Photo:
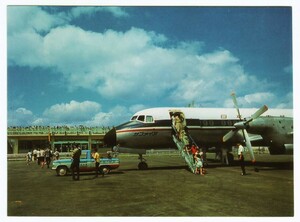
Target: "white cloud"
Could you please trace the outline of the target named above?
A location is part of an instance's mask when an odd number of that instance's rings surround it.
[[[110,7],[78,7],[71,10],[69,15],[64,14],[49,15],[40,8],[30,7],[16,18],[12,18],[17,12],[13,11],[9,12],[9,36],[8,59],[11,64],[33,67],[51,67],[60,72],[69,90],[84,88],[110,99],[123,98],[130,104],[142,104],[147,100],[157,100],[163,98],[173,104],[182,106],[195,101],[196,105],[203,106],[226,106],[233,105],[228,95],[232,91],[237,91],[242,95],[247,95],[238,99],[243,107],[257,105],[261,102],[272,103],[276,95],[268,92],[271,85],[263,79],[259,79],[245,71],[238,58],[229,51],[221,48],[212,52],[203,52],[204,43],[199,41],[189,42],[180,42],[176,45],[168,46],[168,38],[162,34],[133,27],[127,31],[121,32],[110,30],[100,33],[84,30],[78,27],[65,24],[68,19],[95,13],[102,10],[109,10],[115,17],[128,16],[125,11],[120,8]],[[93,111],[83,116],[75,112],[71,107],[81,107],[82,103],[72,101],[68,104],[57,104],[45,110],[44,116],[55,121],[90,121],[89,124],[95,123],[100,120],[111,122],[111,111],[106,113],[102,111],[100,104],[94,104]],[[143,106],[136,105],[129,108],[119,107],[120,111],[112,112],[127,116]],[[37,21],[40,17],[44,20],[44,25]],[[25,18],[31,18],[26,22],[21,20]],[[13,7],[12,11],[19,9]],[[47,32],[41,35],[42,31]],[[88,112],[84,109],[80,111]],[[281,106],[285,106],[283,102]]]
[[[88,120],[94,115],[100,111],[101,105],[95,102],[90,101],[78,102],[73,100],[68,103],[63,103],[54,105],[44,111],[43,116],[48,119],[49,119],[55,123],[78,123],[83,122]]]
[[[98,106],[96,102],[87,101],[80,103],[72,101],[68,104],[57,104],[44,111],[44,117],[37,120],[44,126],[46,122],[49,125],[63,125],[61,124],[70,125],[74,125],[97,126],[116,126],[121,123],[129,120],[133,113],[127,107],[118,105],[110,109],[106,112],[102,111],[101,109],[97,109]],[[83,109],[84,106],[85,111],[79,112],[78,111]],[[142,105],[132,106],[135,107],[142,107]],[[89,109],[93,110],[95,112],[88,112]],[[53,110],[50,113],[49,110]]]
[[[144,105],[140,104],[133,105],[128,108],[124,106],[118,106],[113,107],[106,112],[101,110],[101,106],[99,103],[91,101],[78,102],[76,101],[70,101],[69,103],[65,103],[57,104],[53,105],[45,110],[42,116],[38,116],[31,111],[25,108],[19,108],[13,111],[9,112],[8,121],[8,126],[45,126],[52,125],[50,126],[73,125],[98,126],[116,126],[123,122],[128,121],[135,112],[146,108]]]
[[[238,102],[241,106],[242,107],[257,107],[261,106],[265,104],[269,104],[273,103],[273,102],[276,97],[273,93],[267,92],[259,92],[257,93],[245,95],[244,97],[239,97],[237,98]]]
[[[55,16],[51,15],[45,11],[38,7],[26,6],[8,6],[8,34],[10,35],[19,34],[25,32],[45,32],[49,31],[53,27],[60,25],[65,24],[66,21],[60,16]]]
[[[31,111],[25,108],[21,107],[9,112],[8,115],[8,125],[11,126],[25,126],[32,125],[30,124],[34,121],[35,117]]]
[[[32,114],[32,112],[31,111],[26,109],[27,108],[18,108],[15,112],[17,113],[15,114],[23,115],[27,115],[31,116]]]
[[[291,92],[285,95],[278,95],[274,93],[270,92],[256,92],[258,93],[248,94],[246,95],[241,97],[237,97],[237,101],[240,108],[245,108],[250,107],[259,108],[264,105],[266,105],[270,108],[293,108],[293,93]],[[234,108],[232,107],[234,107],[232,99],[226,99],[224,103],[224,107]]]
[[[83,125],[90,126],[112,126],[112,117],[113,119],[112,113],[99,112],[89,120],[84,123],[83,124]]]
[[[293,108],[293,92],[289,92],[287,95],[283,95],[279,101],[279,102],[276,106],[276,108]]]
[[[71,20],[85,16],[91,16],[105,11],[117,18],[124,18],[130,16],[123,8],[115,7],[75,7],[66,12],[55,12],[49,13],[42,8],[29,6],[8,6],[8,59],[9,65],[13,65],[33,67],[53,68],[61,74],[63,81],[69,90],[86,89],[110,99],[120,98],[127,102],[128,106],[116,106],[104,111],[99,103],[91,101],[73,101],[53,105],[45,110],[41,117],[26,108],[22,108],[23,102],[12,107],[22,107],[8,113],[8,125],[58,125],[65,124],[97,126],[102,125],[106,126],[116,125],[129,119],[136,111],[147,108],[144,104],[152,100],[164,100],[165,106],[172,105],[186,105],[194,101],[197,106],[234,107],[229,95],[231,91],[236,91],[238,95],[244,95],[237,98],[240,107],[259,107],[264,104],[277,108],[288,108],[293,107],[293,92],[286,95],[278,95],[271,90],[273,86],[262,77],[258,78],[246,72],[237,57],[228,50],[220,48],[212,52],[204,52],[205,43],[200,41],[188,41],[169,44],[169,39],[162,34],[133,27],[123,32],[112,30],[107,30],[102,33],[89,31],[69,24]],[[292,64],[282,70],[287,73],[292,73]]]
[[[189,66],[194,66],[194,69],[189,68],[189,73],[179,80],[177,87],[171,95],[172,99],[176,101],[178,105],[183,101],[187,104],[195,100],[196,105],[202,107],[217,106],[221,107],[227,104],[227,101],[230,95],[230,92],[238,90],[243,94],[255,91],[260,91],[271,86],[266,81],[257,79],[257,78],[246,73],[243,68],[238,62],[239,60],[227,50],[221,49],[212,53],[202,54],[197,55],[197,61],[189,62]]]
[[[27,31],[25,32],[47,33],[50,29],[59,25],[64,25],[68,23],[73,19],[82,16],[91,16],[98,12],[105,11],[110,13],[117,18],[122,17],[126,17],[130,15],[123,9],[119,7],[74,7],[70,9],[70,11],[61,12],[53,13],[49,13],[40,7],[30,6],[8,6],[8,35],[18,34]]]
[[[138,101],[167,97],[178,105],[187,104],[194,100],[204,106],[215,104],[215,100],[219,100],[219,106],[228,97],[227,93],[240,88],[247,92],[251,92],[254,86],[256,90],[263,90],[263,85],[268,88],[268,83],[260,80],[244,72],[243,68],[239,63],[239,59],[227,50],[222,49],[209,53],[201,53],[202,42],[181,42],[171,48],[161,47],[168,40],[165,36],[152,32],[148,32],[142,29],[132,28],[125,32],[117,32],[109,29],[103,33],[98,33],[84,30],[78,27],[70,26],[53,28],[45,37],[39,36],[15,40],[11,38],[12,44],[16,42],[15,51],[11,50],[9,58],[17,64],[32,66],[39,66],[54,67],[61,72],[70,90],[75,90],[80,87],[94,91],[107,98],[114,98],[121,97],[126,98],[129,102]],[[17,52],[30,51],[28,55]],[[17,44],[24,41],[26,44]]]
[[[90,16],[97,12],[105,11],[111,13],[113,16],[118,17],[126,17],[130,15],[126,12],[126,11],[119,7],[91,7],[85,6],[87,7],[78,7],[72,8],[70,14],[75,18],[79,17],[83,15],[87,15]]]

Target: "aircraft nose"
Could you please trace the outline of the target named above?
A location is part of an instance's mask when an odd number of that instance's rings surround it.
[[[116,129],[114,128],[112,129],[105,134],[104,139],[104,143],[109,147],[117,146],[116,145]]]

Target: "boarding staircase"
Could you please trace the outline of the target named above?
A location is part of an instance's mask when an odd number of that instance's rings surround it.
[[[181,155],[183,159],[184,159],[192,173],[195,173],[196,165],[194,161],[194,158],[191,153],[187,152],[185,149],[185,143],[177,138],[176,134],[176,130],[174,126],[172,124],[173,131],[173,135],[172,133],[173,140],[177,147],[180,152]],[[184,131],[189,141],[189,144],[194,144],[196,145],[195,141],[192,138],[186,129]]]

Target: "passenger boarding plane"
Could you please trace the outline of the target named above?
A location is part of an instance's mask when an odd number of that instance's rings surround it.
[[[107,133],[104,138],[104,142],[109,146],[114,146],[115,151],[122,153],[132,153],[139,154],[140,158],[139,169],[148,169],[146,161],[142,156],[149,149],[163,149],[176,148],[177,144],[175,134],[175,128],[172,119],[177,115],[185,118],[185,129],[190,139],[189,141],[196,144],[201,148],[209,148],[214,147],[218,149],[226,149],[228,152],[228,159],[232,161],[234,156],[230,152],[237,143],[244,143],[247,147],[253,163],[255,160],[252,149],[252,145],[257,146],[267,146],[271,155],[276,154],[293,154],[293,113],[292,109],[269,109],[265,105],[258,110],[254,109],[239,109],[234,92],[232,96],[235,108],[174,108],[170,107],[162,108],[152,108],[143,110],[138,112],[133,115],[129,122],[124,123],[114,128]]]

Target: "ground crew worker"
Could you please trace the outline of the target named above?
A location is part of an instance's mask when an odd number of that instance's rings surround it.
[[[73,151],[72,156],[72,162],[71,166],[72,176],[73,180],[79,180],[79,169],[80,161],[81,149],[80,147],[76,147]],[[75,177],[75,170],[76,168],[77,178],[75,178]]]
[[[96,170],[95,174],[95,178],[97,178],[99,173],[100,158],[100,154],[98,152],[97,148],[94,149],[94,154],[93,156],[95,160],[95,170]],[[104,172],[102,172],[102,176],[104,176]]]
[[[51,163],[52,153],[50,149],[49,148],[48,146],[45,151],[45,162],[47,166],[48,169],[50,164]]]
[[[224,164],[229,165],[228,156],[228,154],[227,149],[222,147],[221,149],[221,153],[222,157],[221,155],[222,160],[222,164]]]
[[[246,175],[245,169],[244,154],[245,150],[244,152],[244,147],[239,143],[237,144],[238,148],[238,157],[240,164],[242,172],[241,175]]]

